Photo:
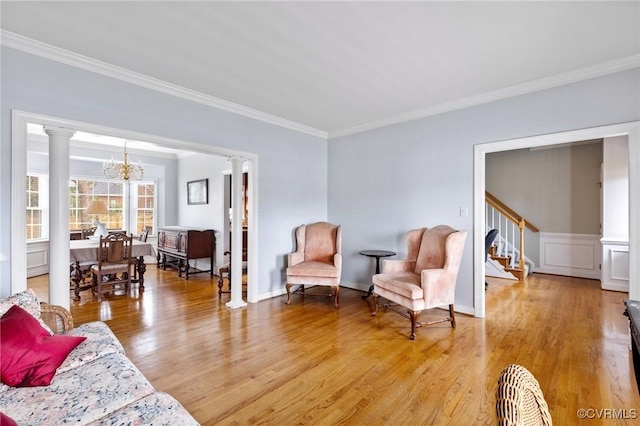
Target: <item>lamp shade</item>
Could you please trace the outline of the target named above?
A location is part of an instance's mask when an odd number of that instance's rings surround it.
[[[102,201],[98,200],[94,200],[89,203],[89,204],[86,210],[86,214],[101,215],[105,215],[109,213],[106,204]]]

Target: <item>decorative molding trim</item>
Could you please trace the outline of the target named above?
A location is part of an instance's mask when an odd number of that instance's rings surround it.
[[[28,278],[49,273],[49,241],[37,241],[39,242],[27,243],[27,277]]]
[[[629,243],[617,241],[615,242],[603,243],[602,250],[602,269],[601,288],[607,290],[629,292],[630,288],[629,284],[630,268]]]
[[[570,276],[593,279],[600,279],[601,274],[600,269],[600,246],[599,235],[580,234],[556,233],[540,232],[540,265],[535,272]]]
[[[289,120],[267,113],[208,95],[110,64],[35,40],[4,30],[0,30],[0,43],[4,46],[82,69],[167,94],[236,114],[285,128],[325,139],[327,139],[327,132]]]
[[[501,100],[563,85],[577,82],[618,72],[640,67],[640,54],[605,63],[518,84],[488,92],[414,111],[404,114],[328,133],[328,138],[331,139],[368,131],[383,127],[407,122],[427,117]]]

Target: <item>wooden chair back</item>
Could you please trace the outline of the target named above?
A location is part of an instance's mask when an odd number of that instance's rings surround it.
[[[114,288],[116,284],[124,284],[127,295],[130,288],[132,267],[134,262],[132,255],[132,236],[128,236],[124,233],[114,233],[100,238],[98,250],[98,264],[91,267],[92,277],[92,289],[97,291],[99,301],[102,301],[102,288],[106,286],[110,286]]]

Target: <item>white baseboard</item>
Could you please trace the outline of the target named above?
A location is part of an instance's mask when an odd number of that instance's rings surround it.
[[[284,295],[286,295],[286,288],[283,287],[283,288],[264,293],[258,295],[258,301],[260,301],[277,297]]]
[[[607,284],[603,283],[602,285],[601,283],[601,289],[606,290],[622,292],[628,293],[629,291],[629,287],[628,283],[626,284]]]
[[[358,283],[351,282],[341,281],[341,287],[345,287],[350,288],[355,290],[359,290],[364,292],[368,292],[370,284]],[[454,312],[472,316],[476,315],[475,314],[475,309],[469,306],[463,305],[454,304]],[[444,306],[440,308],[448,311],[448,306]]]
[[[257,301],[260,301],[281,296],[286,295],[286,288],[283,288],[260,294]],[[343,287],[362,291],[367,292],[370,286],[366,284],[341,281],[340,286]],[[463,305],[454,305],[454,311],[457,313],[473,316],[475,316],[475,312],[474,308],[469,306]],[[443,309],[448,310],[448,307],[440,307]]]

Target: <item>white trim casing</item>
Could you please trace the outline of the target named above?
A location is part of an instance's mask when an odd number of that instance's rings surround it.
[[[27,268],[26,217],[26,187],[27,161],[26,157],[27,135],[27,117],[14,109],[12,113],[12,179],[11,186],[12,190],[11,241],[11,293],[14,294],[26,290],[27,286]]]

